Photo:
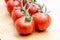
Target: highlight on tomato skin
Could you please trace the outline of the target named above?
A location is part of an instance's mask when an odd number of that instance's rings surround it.
[[[10,14],[11,14],[12,11],[14,7],[19,7],[20,6],[20,2],[16,0],[15,1],[11,0],[9,0],[7,3],[7,9]]]
[[[42,31],[43,31],[47,29],[51,23],[51,17],[47,14],[41,13],[39,12],[34,15],[35,29],[37,30]]]
[[[17,21],[16,19],[15,25],[17,30],[19,34],[21,34],[25,35],[33,32],[34,28],[34,22],[32,18],[31,21],[27,22],[29,21],[25,20],[25,16],[22,17],[18,19]]]

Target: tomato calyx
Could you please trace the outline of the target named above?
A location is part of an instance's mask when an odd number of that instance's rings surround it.
[[[25,19],[29,22],[31,20],[31,16],[30,16],[28,11],[26,10],[25,9],[26,17]]]
[[[26,18],[24,19],[27,20],[29,22],[31,19],[31,17],[28,11],[29,10],[24,9],[24,6],[23,9],[24,10],[26,14]]]

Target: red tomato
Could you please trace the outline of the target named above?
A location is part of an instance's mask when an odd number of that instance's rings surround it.
[[[13,9],[12,13],[12,17],[14,21],[15,21],[19,18],[25,15],[24,13],[25,12],[21,10],[20,7],[17,7]]]
[[[37,12],[38,10],[41,10],[41,8],[38,5],[35,4],[28,4],[26,5],[26,9],[28,9],[29,8],[28,12],[29,11],[30,15],[35,14],[35,12]],[[30,8],[29,7],[30,7]]]
[[[50,25],[51,21],[51,19],[49,15],[47,14],[41,13],[39,12],[34,15],[34,19],[36,30],[42,31],[46,30],[46,28]]]
[[[20,6],[20,2],[16,0],[15,1],[9,0],[7,3],[7,8],[9,12],[10,13],[11,13],[14,7],[19,7]]]
[[[25,16],[22,17],[16,20],[15,25],[17,30],[19,34],[23,34],[24,35],[32,33],[34,28],[34,22],[32,18],[31,21],[27,22],[29,21],[25,20]]]

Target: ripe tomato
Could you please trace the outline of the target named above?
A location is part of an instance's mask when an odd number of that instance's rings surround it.
[[[20,2],[16,0],[15,1],[9,0],[7,3],[7,8],[9,12],[10,13],[11,13],[14,7],[19,7],[20,6]]]
[[[24,16],[16,20],[15,25],[17,30],[19,34],[23,34],[24,35],[32,33],[34,28],[34,22],[32,18],[31,21],[27,22],[29,21],[25,20],[25,17],[27,16]]]
[[[24,13],[25,12],[21,10],[20,7],[17,7],[13,9],[12,13],[12,17],[14,21],[15,21],[19,18],[25,15]]]
[[[51,21],[51,19],[49,15],[47,14],[42,13],[38,12],[39,13],[34,14],[34,19],[36,30],[42,31],[46,30],[46,28],[50,25]]]
[[[28,10],[30,14],[30,15],[35,14],[35,12],[39,11],[37,10],[41,10],[41,9],[38,5],[34,4],[27,4],[26,7],[26,9],[30,9]]]

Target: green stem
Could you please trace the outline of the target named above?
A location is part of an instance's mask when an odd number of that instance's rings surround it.
[[[19,1],[21,2],[21,6],[23,6],[23,0]]]
[[[25,7],[21,6],[21,10],[25,10]]]
[[[42,9],[39,11],[43,13],[43,10],[42,10],[44,6],[43,4],[40,8]]]
[[[45,10],[44,13],[48,12],[47,11],[47,9],[44,3],[43,6],[44,8],[45,6]]]
[[[23,10],[25,10],[25,7],[23,7],[23,0],[20,0],[21,4],[20,8]]]
[[[29,13],[26,9],[25,6],[24,8],[21,0],[21,9],[25,11],[26,15],[26,18],[24,18],[28,21],[32,20],[31,19],[31,17]],[[28,2],[29,4],[28,0],[26,0]]]
[[[25,11],[26,15],[26,18],[24,18],[28,21],[32,20],[31,19],[31,17],[28,11],[23,7],[21,9]]]
[[[35,0],[32,0],[32,2],[33,4]]]
[[[23,0],[20,0],[21,4],[21,6],[20,6],[23,11]]]
[[[42,11],[43,7],[44,6],[40,6],[38,3],[37,5],[42,9],[37,11],[43,13],[43,9]]]
[[[31,16],[30,16],[28,11],[26,10],[25,9],[26,17],[25,19],[28,21],[32,20],[31,19]]]
[[[47,12],[47,9],[45,5],[43,4],[44,5],[40,6],[41,10],[38,11],[40,12],[45,13]],[[45,10],[44,12],[43,12],[43,8],[45,7],[44,11]]]
[[[47,8],[44,4],[45,8],[45,14],[47,12]]]
[[[26,1],[29,5],[29,1],[27,0]]]

